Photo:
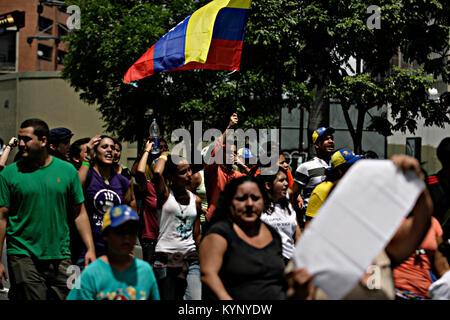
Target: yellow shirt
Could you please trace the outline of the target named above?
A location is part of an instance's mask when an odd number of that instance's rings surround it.
[[[316,214],[328,196],[331,190],[334,185],[334,183],[329,181],[324,181],[315,187],[310,196],[310,197],[306,212],[306,216],[311,217],[309,218],[314,218]]]

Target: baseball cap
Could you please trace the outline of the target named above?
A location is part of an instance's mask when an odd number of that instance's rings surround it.
[[[328,134],[333,134],[335,131],[335,129],[331,127],[320,127],[314,131],[312,135],[312,139],[313,143],[317,143],[316,142],[319,138],[327,136],[325,135]]]
[[[331,168],[335,168],[343,164],[350,164],[355,162],[365,157],[361,155],[355,155],[351,150],[347,149],[342,149],[337,151],[332,155],[331,160]]]
[[[237,153],[238,156],[244,158],[251,158],[252,156],[251,151],[247,148],[240,148]]]
[[[70,138],[74,135],[69,129],[63,127],[59,127],[50,130],[50,143],[52,143],[52,144],[61,142]]]
[[[108,227],[117,227],[128,221],[138,221],[139,219],[137,213],[130,207],[126,205],[118,205],[108,209],[106,213],[104,214],[103,218],[102,233]]]

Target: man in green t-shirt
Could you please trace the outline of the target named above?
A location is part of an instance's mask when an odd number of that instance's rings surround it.
[[[95,252],[89,220],[83,203],[84,197],[77,171],[71,164],[49,155],[48,150],[49,129],[46,123],[39,119],[28,119],[21,124],[18,139],[22,158],[4,169],[0,174],[0,244],[4,242],[6,236],[8,266],[10,278],[9,300],[18,300],[65,299],[68,293],[68,268],[71,264],[70,255],[70,236],[68,224],[69,219],[73,219],[83,241],[88,249],[85,260],[87,264],[95,260]],[[5,267],[0,262],[0,280],[6,276]]]

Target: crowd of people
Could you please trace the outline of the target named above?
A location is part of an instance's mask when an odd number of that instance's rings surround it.
[[[82,138],[72,142],[73,133],[67,128],[50,128],[41,119],[27,119],[21,125],[17,137],[12,137],[0,156],[0,244],[6,243],[7,268],[0,261],[0,278],[10,283],[8,298],[12,300],[160,300],[241,300],[328,299],[327,295],[314,284],[314,276],[304,269],[297,269],[293,263],[297,242],[302,241],[302,235],[351,166],[358,161],[379,158],[372,150],[358,156],[350,149],[335,150],[334,128],[320,127],[311,134],[316,156],[291,170],[282,151],[278,151],[278,168],[270,174],[262,174],[262,164],[250,160],[255,156],[249,148],[238,148],[226,138],[230,131],[239,125],[238,115],[234,113],[221,137],[202,150],[203,164],[191,165],[185,158],[171,154],[166,140],[159,140],[159,152],[154,152],[155,139],[149,137],[130,170],[120,163],[122,147],[120,140],[106,135]],[[381,288],[367,288],[368,271],[344,299],[450,299],[450,244],[450,138],[444,138],[436,151],[443,169],[434,175],[427,175],[416,159],[403,155],[395,155],[390,161],[404,171],[413,170],[427,185],[410,212],[405,212],[404,221],[373,263],[381,268]],[[69,286],[70,266],[77,266],[82,274]],[[142,260],[135,257],[135,247],[138,242],[142,249]],[[19,149],[14,159],[8,158],[15,147]],[[211,161],[219,153],[223,161]]]

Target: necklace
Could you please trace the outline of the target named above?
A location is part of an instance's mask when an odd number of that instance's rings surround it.
[[[185,209],[182,208],[182,206],[174,195],[175,200],[177,203],[181,213],[181,215],[184,215],[184,213],[187,208],[189,204],[189,203],[186,205],[182,205],[185,206]],[[182,196],[181,200],[183,200],[186,196],[187,195],[189,194],[187,193],[186,193]]]
[[[181,205],[177,202],[178,205],[182,216],[184,216],[185,211],[187,208],[187,204],[185,209],[183,209]]]

